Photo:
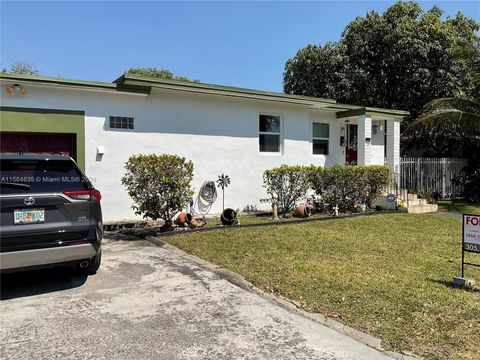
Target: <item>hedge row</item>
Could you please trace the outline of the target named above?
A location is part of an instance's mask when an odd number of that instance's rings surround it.
[[[310,190],[315,194],[308,200],[319,210],[333,211],[336,205],[340,211],[354,211],[360,203],[372,208],[372,203],[378,198],[389,183],[391,176],[390,168],[385,166],[351,166],[337,165],[328,167],[308,166],[293,166],[283,165],[280,167],[267,170],[263,174],[264,183],[268,193],[277,196],[279,208],[283,215],[292,211],[297,203],[301,200],[307,200],[307,195]]]

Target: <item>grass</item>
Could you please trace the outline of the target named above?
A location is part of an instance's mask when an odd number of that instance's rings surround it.
[[[182,234],[166,238],[170,243],[198,256],[238,273],[257,286],[299,302],[308,311],[323,313],[357,329],[381,337],[385,348],[397,351],[408,350],[431,359],[480,359],[480,292],[478,288],[471,290],[450,287],[451,278],[460,274],[461,219],[427,215],[384,214],[372,216],[263,227],[222,229],[205,232]],[[467,267],[466,276],[480,282],[480,268]],[[468,254],[467,260],[480,262],[478,254]]]
[[[288,222],[293,221],[306,220],[305,219],[294,217],[280,218],[276,220],[272,219],[272,213],[263,213],[265,214],[249,215],[240,215],[238,218],[240,225],[265,224],[265,223],[274,224],[280,222]],[[207,227],[217,227],[221,226],[221,221],[219,217],[207,218]],[[324,218],[330,216],[326,214],[314,214],[309,218],[309,220],[317,218]]]
[[[457,201],[451,202],[453,201],[438,201],[438,205],[439,211],[451,212],[455,213],[464,214],[462,213],[469,214],[480,214],[480,204],[475,204]]]

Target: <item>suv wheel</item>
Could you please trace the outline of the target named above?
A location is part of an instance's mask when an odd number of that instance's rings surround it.
[[[98,254],[91,259],[90,259],[88,267],[80,268],[82,272],[88,275],[94,275],[98,270],[100,266],[101,262],[101,250]]]

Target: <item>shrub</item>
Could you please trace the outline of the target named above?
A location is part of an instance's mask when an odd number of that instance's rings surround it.
[[[336,166],[326,167],[321,170],[322,177],[323,179],[320,184],[322,187],[318,189],[318,182],[312,187],[316,194],[320,196],[328,209],[332,211],[336,204],[338,206],[340,211],[353,210],[358,202],[362,191],[363,185],[362,181],[363,177],[363,171],[358,167],[335,165]]]
[[[276,196],[279,205],[279,209],[283,216],[287,213],[293,211],[297,201],[306,196],[306,194],[309,188],[307,173],[308,168],[300,166],[293,166],[283,165],[280,167],[266,170],[263,175],[263,180],[268,193]]]
[[[277,196],[280,209],[283,215],[293,210],[296,203],[307,195],[307,191],[311,188],[314,192],[315,196],[308,198],[317,211],[332,211],[337,204],[340,211],[351,211],[356,209],[357,205],[365,204],[371,209],[373,203],[381,194],[389,183],[391,176],[390,168],[385,166],[350,166],[338,165],[327,167],[310,166],[306,167],[281,165],[281,167],[264,171],[264,183],[269,193]]]
[[[132,207],[135,211],[135,214],[141,215],[145,218],[165,220],[166,227],[170,227],[173,216],[184,208],[191,198],[193,192],[191,189],[191,183],[193,176],[193,163],[180,156],[163,154],[164,155],[149,154],[147,155],[135,155],[130,157],[125,165],[126,173],[122,179],[122,183],[126,188],[134,203]]]
[[[480,203],[480,169],[475,169],[468,171],[464,169],[461,173],[452,180],[453,183],[464,187],[463,191],[465,198],[468,202],[475,203]]]
[[[365,190],[368,191],[368,195],[366,199],[366,203],[368,207],[372,208],[372,203],[380,196],[385,189],[390,183],[391,179],[391,169],[386,166],[375,166],[367,166],[363,167],[365,170]]]
[[[337,205],[340,211],[353,211],[359,203],[364,203],[371,207],[374,200],[378,197],[388,184],[390,180],[390,168],[383,166],[352,166],[336,165],[323,168],[311,166],[308,171],[308,177],[312,188],[316,195],[320,197],[326,209],[331,210]]]

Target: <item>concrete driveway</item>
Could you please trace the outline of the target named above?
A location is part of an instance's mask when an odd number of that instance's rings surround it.
[[[270,359],[392,359],[384,354],[297,313],[277,305],[267,298],[234,285],[217,274],[176,253],[145,241],[107,241],[104,246],[102,267],[97,275],[86,278],[64,270],[53,270],[3,275],[0,309],[1,359]]]

